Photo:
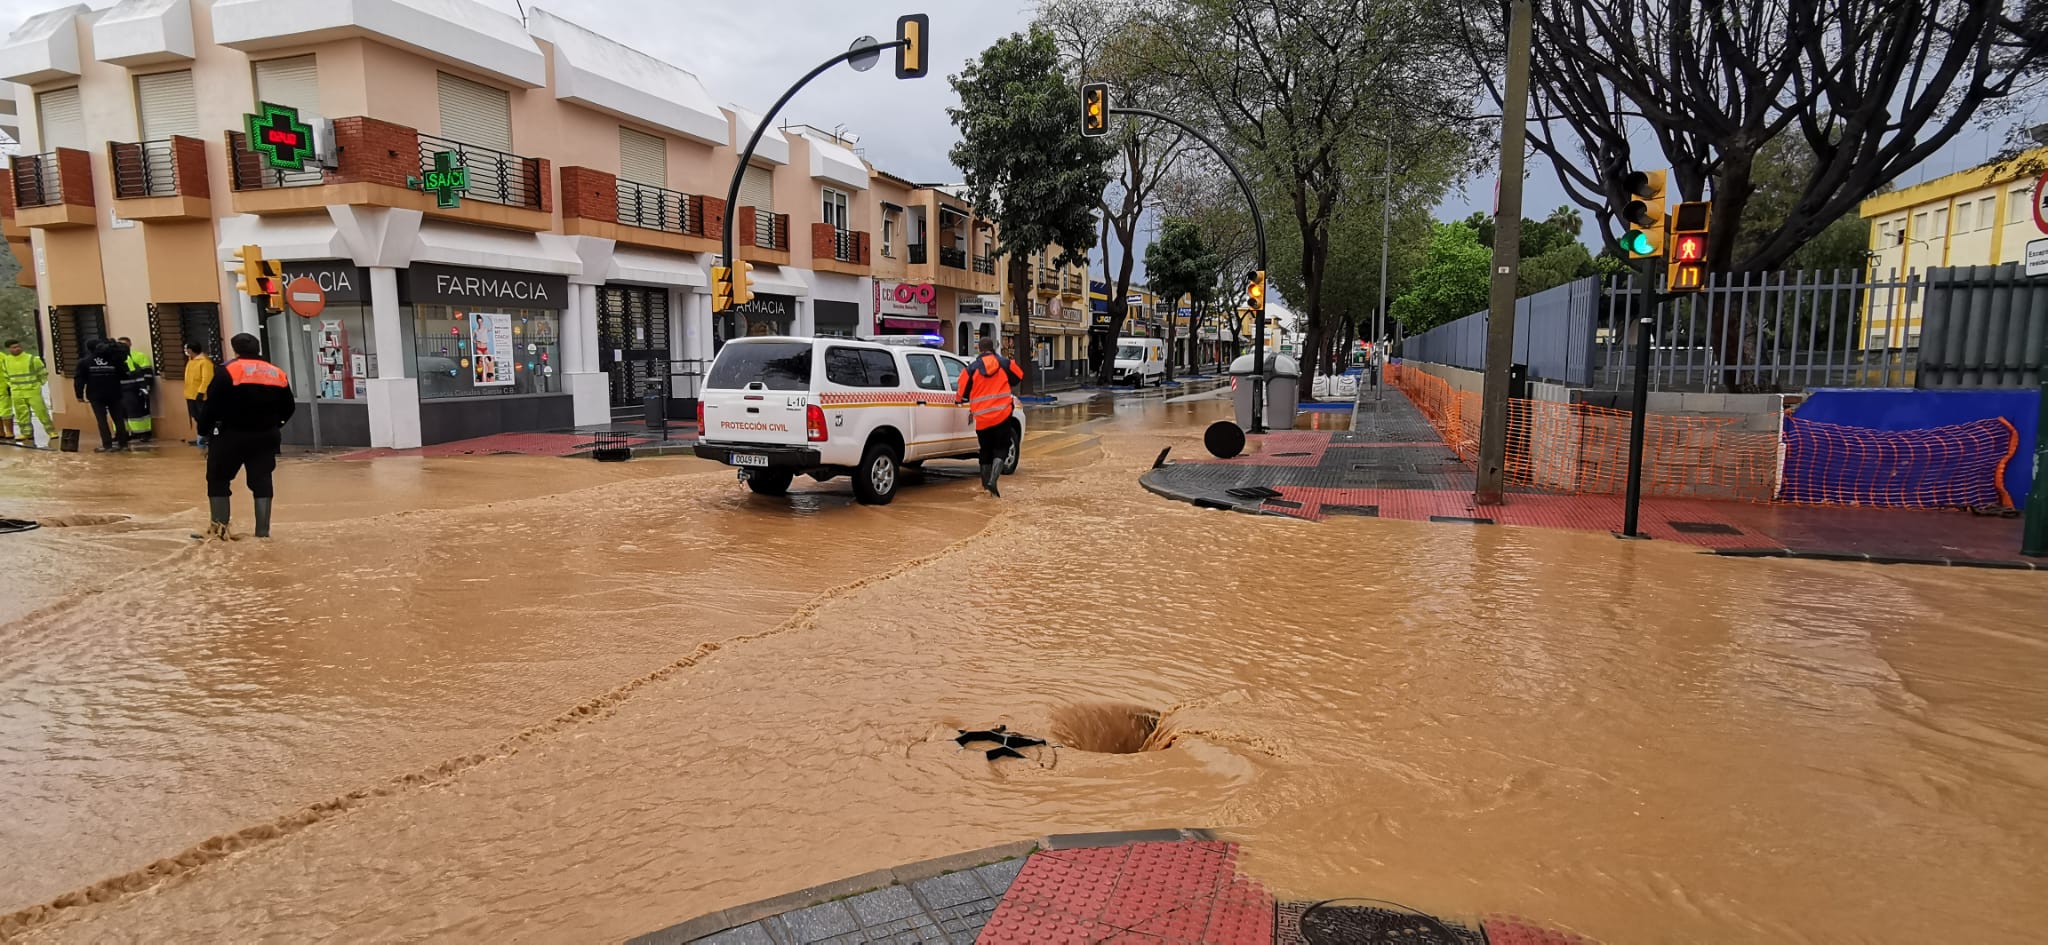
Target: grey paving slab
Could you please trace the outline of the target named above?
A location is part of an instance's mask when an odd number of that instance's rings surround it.
[[[973,871],[984,885],[993,893],[999,896],[1006,892],[1021,872],[1026,861],[1022,857],[980,867]]]
[[[863,925],[871,928],[894,920],[898,920],[922,913],[922,908],[909,889],[902,886],[893,886],[853,897],[847,902]]]
[[[753,922],[697,940],[704,945],[778,945],[761,922]]]
[[[800,945],[823,942],[858,930],[861,924],[858,918],[844,902],[831,902],[786,913],[768,922],[778,924],[787,941]]]
[[[990,891],[982,885],[972,872],[956,872],[911,883],[911,888],[927,909],[936,909],[963,904],[990,897]]]

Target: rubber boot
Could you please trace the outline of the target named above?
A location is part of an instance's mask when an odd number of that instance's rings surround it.
[[[269,539],[273,499],[269,498],[254,498],[255,522],[254,537],[261,539]]]
[[[229,540],[230,501],[229,497],[209,497],[209,525],[204,533],[190,535],[194,540]]]
[[[981,464],[980,468],[982,481],[985,490],[993,496],[1000,497],[1000,493],[997,484],[1000,477],[1000,464]]]

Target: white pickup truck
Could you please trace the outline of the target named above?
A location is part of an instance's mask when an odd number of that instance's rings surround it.
[[[758,337],[732,340],[719,351],[709,371],[699,401],[697,456],[734,466],[752,491],[766,495],[784,495],[798,474],[823,482],[843,474],[850,476],[859,502],[884,505],[894,498],[904,466],[915,468],[932,459],[974,459],[978,443],[968,408],[957,403],[958,378],[968,365],[960,358],[938,350],[836,338]],[[1017,469],[1024,422],[1022,409],[1013,412],[1011,446],[1002,464],[1005,475]]]

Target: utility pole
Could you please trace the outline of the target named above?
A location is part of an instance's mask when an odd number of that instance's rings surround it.
[[[2040,396],[2039,408],[2040,424],[2033,461],[2033,476],[2029,496],[2026,501],[2021,552],[2027,556],[2048,558],[2048,357],[2044,357],[2039,374]],[[2048,355],[2048,343],[2044,343],[2044,355]]]
[[[1390,247],[1391,199],[1391,180],[1393,164],[1392,135],[1389,131],[1385,137],[1386,153],[1383,176],[1383,219],[1379,287],[1379,302],[1372,341],[1372,354],[1368,365],[1373,375],[1376,400],[1381,399],[1383,390],[1382,367],[1384,338],[1389,294],[1388,280]]]
[[[1483,390],[1475,501],[1480,506],[1503,504],[1508,415],[1509,378],[1513,355],[1515,309],[1519,256],[1527,108],[1533,26],[1531,0],[1514,0],[1511,13],[1506,84],[1503,106],[1502,150],[1490,297],[1486,367]]]

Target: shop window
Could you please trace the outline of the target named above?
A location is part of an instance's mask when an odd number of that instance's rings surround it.
[[[50,367],[61,375],[70,376],[77,362],[85,357],[86,346],[90,341],[107,338],[106,315],[104,305],[79,305],[75,306],[57,306],[50,309],[53,362]]]
[[[434,304],[414,305],[414,362],[420,382],[422,399],[504,395],[557,393],[562,389],[556,366],[560,363],[560,313],[552,310],[512,309],[481,311]]]
[[[185,343],[189,340],[196,340],[216,363],[222,362],[219,307],[217,303],[149,303],[148,308],[153,361],[162,377],[183,378],[187,362]]]

